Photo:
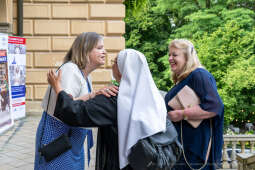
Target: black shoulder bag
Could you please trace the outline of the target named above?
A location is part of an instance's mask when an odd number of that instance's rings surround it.
[[[69,129],[67,134],[65,133],[60,136],[48,144],[44,145],[41,147],[42,138],[44,133],[45,125],[46,127],[46,122],[47,114],[45,114],[44,121],[43,129],[42,132],[40,140],[40,147],[38,151],[39,152],[41,156],[43,156],[46,162],[49,162],[57,157],[63,153],[67,151],[72,148],[69,138],[71,135],[71,129]],[[48,109],[50,98],[52,88],[50,88],[50,90],[48,100],[47,108],[46,112],[48,112]],[[61,65],[58,69],[58,71],[60,67],[64,65]]]
[[[131,167],[135,170],[170,170],[175,164],[179,159],[182,153],[182,147],[178,140],[178,136],[176,130],[171,121],[167,119],[166,126],[166,130],[165,132],[161,132],[146,138],[139,140],[131,149],[131,151],[128,157],[129,162]]]

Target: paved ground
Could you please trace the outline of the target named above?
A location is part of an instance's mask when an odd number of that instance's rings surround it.
[[[1,135],[0,136],[0,170],[33,170],[34,155],[35,137],[37,126],[40,120],[40,116],[31,115],[19,120],[15,122],[15,125],[9,130]],[[86,164],[86,170],[94,170],[95,147],[95,145],[92,150],[92,160],[89,169],[87,166],[87,161]],[[94,133],[94,136],[96,136],[96,133]]]

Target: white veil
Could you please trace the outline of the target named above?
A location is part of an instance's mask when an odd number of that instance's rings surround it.
[[[166,120],[167,112],[164,100],[154,82],[145,57],[143,54],[135,50],[130,49],[126,49],[121,51],[118,56],[117,61],[119,70],[122,75],[120,84],[119,88],[118,101],[118,124],[119,146],[119,155],[120,169],[124,168],[128,163],[127,158],[131,147],[136,144],[138,140],[152,135],[162,131],[165,131],[166,127]]]

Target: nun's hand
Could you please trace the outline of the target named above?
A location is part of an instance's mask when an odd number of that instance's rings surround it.
[[[62,73],[61,70],[59,70],[57,76],[56,73],[52,70],[50,70],[47,74],[47,78],[48,82],[52,87],[55,91],[57,95],[61,90],[62,92],[61,81],[61,77]]]
[[[118,86],[112,85],[111,86],[105,87],[101,89],[99,89],[99,90],[95,92],[95,95],[103,94],[104,95],[107,97],[116,96],[118,94],[118,90],[119,90]]]
[[[171,121],[176,122],[183,120],[183,115],[184,117],[183,112],[183,110],[172,110],[174,111],[170,111],[169,110],[168,115]]]

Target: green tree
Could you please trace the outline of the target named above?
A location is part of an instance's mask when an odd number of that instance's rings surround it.
[[[187,0],[189,1],[183,0],[159,0],[159,3],[157,7],[157,12],[169,15],[175,26],[174,34],[171,34],[171,39],[178,38],[183,38],[196,39],[204,33],[211,33],[215,31],[219,27],[223,25],[228,21],[233,19],[243,23],[244,24],[252,26],[255,20],[254,13],[254,9],[252,12],[250,5],[254,4],[254,1],[248,0],[249,1],[239,0],[216,0],[218,1],[212,0]],[[248,18],[251,21],[247,21]],[[242,8],[239,7],[242,6]]]
[[[124,3],[126,7],[126,15],[129,16],[136,16],[140,14],[141,12],[142,11],[143,11],[148,8],[150,4],[150,0],[125,0]]]
[[[144,53],[146,57],[148,62],[155,81],[161,83],[158,83],[159,87],[167,91],[167,86],[170,82],[169,73],[165,74],[160,73],[170,67],[164,63],[165,64],[158,63],[158,58],[162,57],[167,53],[167,49],[168,39],[172,29],[169,19],[168,15],[161,15],[155,12],[154,9],[156,3],[151,3],[151,8],[146,11],[142,11],[138,17],[134,16],[130,16],[125,18],[126,26],[126,32],[125,36],[126,40],[126,48],[133,48],[138,50]]]
[[[253,94],[255,94],[255,78],[253,75],[255,72],[255,27],[252,31],[241,29],[241,24],[233,20],[226,23],[223,27],[219,27],[216,31],[211,34],[204,34],[200,39],[194,40],[200,60],[205,66],[215,77],[219,90],[220,95],[222,98],[225,105],[225,123],[228,124],[231,122],[241,127],[246,121],[254,122],[255,120],[254,109],[255,99]]]
[[[150,0],[150,8],[145,8],[141,10],[139,15],[129,15],[125,18],[126,24],[126,33],[125,35],[127,47],[136,49],[144,53],[147,58],[154,79],[158,87],[162,90],[168,91],[173,84],[170,79],[170,72],[168,60],[168,44],[172,39],[183,38],[191,40],[194,44],[201,61],[205,66],[214,76],[216,80],[219,92],[225,104],[225,124],[233,123],[240,126],[246,121],[255,122],[255,79],[253,75],[255,70],[254,56],[255,54],[255,0]]]
[[[231,9],[239,7],[244,8],[250,9],[254,11],[255,11],[255,1],[253,0],[227,0],[226,2],[228,10],[229,9]]]

